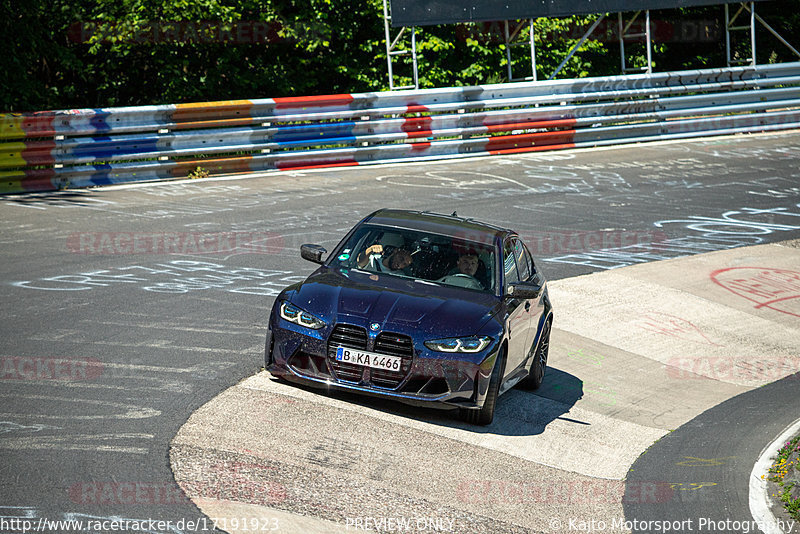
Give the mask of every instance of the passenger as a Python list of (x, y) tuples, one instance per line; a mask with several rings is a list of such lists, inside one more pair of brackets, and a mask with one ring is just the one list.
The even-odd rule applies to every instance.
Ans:
[(384, 253), (384, 247), (380, 244), (375, 244), (366, 248), (357, 258), (357, 263), (358, 267), (364, 269), (366, 268), (373, 271), (400, 274), (405, 274), (405, 269), (409, 267), (413, 261), (412, 255), (406, 250), (402, 248), (394, 248), (388, 255)]

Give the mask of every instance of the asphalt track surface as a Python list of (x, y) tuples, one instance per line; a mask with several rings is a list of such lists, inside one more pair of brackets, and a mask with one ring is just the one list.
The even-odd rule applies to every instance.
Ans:
[[(625, 514), (630, 519), (637, 519), (642, 528), (635, 528), (633, 532), (651, 532), (659, 522), (670, 521), (671, 531), (688, 533), (700, 531), (756, 531), (750, 514), (748, 486), (754, 462), (766, 445), (799, 417), (800, 372), (785, 378), (735, 397), (705, 412), (660, 440), (635, 462), (626, 480), (627, 485), (635, 487), (643, 482), (663, 479), (666, 473), (673, 477), (674, 486), (669, 499), (625, 503)], [(699, 489), (682, 491), (683, 487)], [(795, 524), (792, 532), (800, 532)]]
[[(263, 339), (268, 311), (280, 288), (307, 275), (314, 268), (298, 256), (299, 244), (312, 241), (330, 247), (360, 218), (381, 206), (457, 213), (513, 228), (523, 234), (546, 277), (555, 280), (663, 259), (800, 237), (800, 134), (791, 133), (628, 147), (614, 150), (576, 151), (472, 160), (275, 174), (244, 179), (159, 184), (141, 188), (114, 188), (43, 195), (11, 196), (0, 199), (1, 302), (0, 351), (3, 361), (0, 418), (0, 517), (35, 519), (118, 518), (172, 520), (172, 526), (141, 532), (192, 532), (177, 522), (207, 520), (176, 484), (169, 464), (169, 444), (192, 413), (224, 390), (257, 373), (263, 363)], [(564, 402), (566, 388), (544, 388), (540, 395)], [(274, 420), (252, 428), (253, 434), (268, 431)], [(209, 485), (228, 467), (209, 474)]]

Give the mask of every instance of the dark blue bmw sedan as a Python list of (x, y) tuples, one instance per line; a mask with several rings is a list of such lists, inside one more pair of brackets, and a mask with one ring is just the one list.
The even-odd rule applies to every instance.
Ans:
[(410, 404), (457, 409), (466, 421), (482, 425), (492, 423), (497, 397), (515, 385), (537, 389), (545, 373), (553, 315), (545, 280), (516, 232), (466, 218), (423, 212), (387, 209), (375, 212), (358, 223), (330, 253), (319, 245), (302, 245), (301, 257), (320, 265), (305, 281), (285, 288), (277, 298), (272, 309), (266, 341), (266, 368), (276, 377), (324, 389), (333, 388), (394, 399)]

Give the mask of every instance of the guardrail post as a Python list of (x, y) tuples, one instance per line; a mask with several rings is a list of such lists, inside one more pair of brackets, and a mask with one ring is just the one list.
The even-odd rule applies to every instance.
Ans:
[[(795, 48), (785, 39), (773, 28), (760, 16), (755, 12), (754, 5), (751, 1), (751, 15), (766, 29), (793, 53), (799, 57), (800, 57), (800, 52)], [(753, 43), (753, 49), (755, 49), (755, 43)]]
[[(536, 64), (536, 60), (534, 20), (528, 18), (529, 30), (528, 43), (518, 42), (513, 41), (519, 34), (525, 21), (521, 21), (510, 33), (509, 28), (509, 20), (504, 20), (504, 33), (507, 63), (508, 77), (508, 82), (523, 81), (537, 81)], [(512, 71), (512, 58), (511, 51), (513, 47), (522, 46), (528, 44), (530, 51), (531, 69), (532, 75), (528, 77), (514, 78)]]
[[(401, 50), (397, 49), (400, 42), (405, 33), (406, 27), (401, 27), (396, 37), (392, 41), (390, 29), (391, 15), (388, 0), (383, 0), (383, 5), (387, 61), (389, 84), (389, 91), (407, 89), (419, 89), (417, 52), (416, 41), (416, 28), (411, 26), (411, 45), (410, 49)], [(412, 73), (413, 85), (395, 87), (392, 57), (407, 56), (410, 55), (412, 59)]]
[[(650, 10), (645, 10), (645, 27), (644, 32), (632, 33), (627, 33), (642, 11), (637, 11), (630, 20), (627, 25), (623, 25), (623, 13), (618, 13), (619, 38), (621, 59), (621, 72), (623, 73), (638, 71), (643, 71), (647, 74), (652, 74), (652, 40), (650, 16)], [(625, 46), (625, 38), (638, 38), (645, 37), (646, 57), (647, 63), (645, 67), (628, 67)]]
[[(748, 9), (746, 3), (742, 3), (734, 15), (730, 18), (729, 4), (724, 4), (726, 36), (726, 52), (727, 66), (746, 64), (753, 66), (757, 65), (756, 64), (755, 15), (754, 2), (750, 2), (750, 24), (737, 26), (735, 24), (737, 19), (742, 12)], [(746, 59), (733, 59), (731, 51), (731, 31), (741, 31), (746, 30), (750, 32), (750, 51), (751, 57)]]

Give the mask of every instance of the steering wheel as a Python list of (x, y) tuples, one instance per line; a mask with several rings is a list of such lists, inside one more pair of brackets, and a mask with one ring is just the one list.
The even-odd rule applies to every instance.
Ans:
[(471, 275), (460, 273), (444, 276), (438, 281), (461, 287), (472, 289), (484, 289), (481, 283)]

